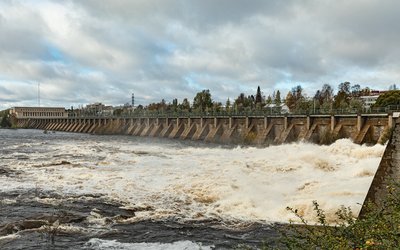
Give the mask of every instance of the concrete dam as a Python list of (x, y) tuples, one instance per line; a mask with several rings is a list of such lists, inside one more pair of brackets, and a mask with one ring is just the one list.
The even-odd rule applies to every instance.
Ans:
[(365, 143), (372, 144), (381, 143), (389, 139), (386, 149), (364, 202), (360, 215), (364, 217), (367, 212), (365, 204), (371, 202), (381, 206), (387, 194), (387, 186), (391, 184), (391, 180), (399, 179), (400, 174), (399, 167), (400, 157), (397, 149), (400, 143), (400, 129), (398, 115), (388, 114), (359, 114), (337, 115), (303, 115), (271, 116), (227, 116), (179, 117), (78, 117), (56, 118), (29, 118), (17, 120), (17, 127), (26, 128), (80, 133), (103, 134), (116, 134), (138, 136), (160, 137), (229, 144), (273, 145), (303, 140), (316, 143), (324, 143), (323, 139), (328, 135), (334, 140), (341, 138), (349, 138), (359, 145)]
[(50, 118), (34, 118), (18, 119), (17, 126), (21, 128), (28, 128), (81, 133), (102, 134), (116, 134), (138, 136), (160, 137), (228, 144), (273, 145), (303, 140), (318, 143), (325, 143), (327, 136), (332, 140), (343, 138), (350, 138), (356, 143), (361, 144), (365, 143), (374, 144), (384, 140), (385, 132), (392, 128), (395, 122), (392, 114), (349, 114), (347, 115), (297, 115), (263, 116), (197, 116), (189, 117), (185, 116), (157, 117), (84, 117)]

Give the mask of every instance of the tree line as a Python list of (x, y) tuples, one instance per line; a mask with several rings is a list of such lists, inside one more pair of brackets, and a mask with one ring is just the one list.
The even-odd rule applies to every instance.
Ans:
[(12, 125), (10, 117), (9, 118), (8, 113), (10, 111), (6, 110), (2, 110), (4, 111), (0, 111), (0, 128), (8, 128), (12, 127)]
[[(344, 112), (352, 110), (362, 111), (363, 107), (363, 102), (360, 97), (370, 95), (371, 89), (367, 87), (362, 88), (358, 83), (353, 85), (349, 82), (343, 82), (338, 85), (336, 94), (333, 88), (330, 84), (324, 84), (321, 89), (316, 90), (314, 95), (308, 96), (301, 85), (294, 86), (283, 98), (279, 89), (271, 94), (267, 96), (262, 92), (259, 85), (254, 94), (247, 95), (241, 92), (234, 100), (227, 99), (224, 105), (220, 102), (213, 100), (212, 95), (209, 89), (203, 90), (197, 93), (194, 97), (191, 103), (186, 97), (180, 103), (176, 98), (168, 103), (163, 99), (159, 102), (151, 103), (146, 106), (138, 105), (136, 112), (146, 111), (169, 112), (233, 112), (270, 110), (274, 110), (280, 112), (284, 106), (292, 113), (303, 112), (315, 112), (317, 109), (319, 113), (328, 113), (334, 110), (341, 110)], [(377, 104), (373, 107), (383, 107), (389, 105), (400, 104), (400, 94), (395, 85), (391, 85), (389, 92), (385, 93), (385, 98), (378, 98)]]

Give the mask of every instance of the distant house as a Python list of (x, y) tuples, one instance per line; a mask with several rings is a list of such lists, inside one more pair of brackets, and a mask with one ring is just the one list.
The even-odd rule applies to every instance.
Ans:
[(107, 106), (103, 104), (98, 102), (99, 103), (88, 104), (84, 109), (84, 113), (95, 115), (107, 115), (105, 116), (113, 115), (113, 107), (111, 106)]
[(360, 96), (360, 98), (363, 103), (363, 108), (369, 109), (373, 105), (375, 104), (377, 100), (380, 95), (385, 93), (388, 91), (371, 90), (370, 95)]
[(266, 109), (268, 111), (272, 111), (273, 113), (277, 113), (286, 114), (290, 113), (289, 107), (285, 104), (283, 103), (279, 105), (272, 103), (273, 104), (268, 104), (263, 108)]
[(105, 106), (105, 105), (99, 102), (97, 103), (89, 104), (83, 109), (87, 112), (93, 114), (98, 114), (102, 112)]
[(360, 96), (360, 98), (363, 103), (363, 108), (369, 109), (373, 105), (374, 105), (379, 96), (380, 95), (370, 95), (366, 96)]

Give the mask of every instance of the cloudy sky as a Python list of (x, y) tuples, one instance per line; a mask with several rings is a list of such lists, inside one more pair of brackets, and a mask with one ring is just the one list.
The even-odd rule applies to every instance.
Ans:
[(400, 1), (396, 0), (284, 0), (83, 0), (52, 1), (48, 0), (0, 0), (0, 109), (22, 105), (37, 105), (37, 86), (40, 82), (42, 105), (71, 107), (96, 102), (117, 105), (130, 102), (131, 93), (135, 93), (137, 104), (146, 104), (163, 99), (169, 102), (176, 97), (180, 101), (186, 97), (192, 100), (195, 94), (203, 89), (210, 89), (214, 99), (224, 103), (227, 98), (235, 98), (239, 93), (254, 94), (258, 84), (266, 96), (279, 89), (285, 95), (291, 87), (300, 84), (310, 96), (326, 82), (336, 87), (341, 82), (347, 81), (376, 89), (388, 89), (389, 85), (400, 83)]

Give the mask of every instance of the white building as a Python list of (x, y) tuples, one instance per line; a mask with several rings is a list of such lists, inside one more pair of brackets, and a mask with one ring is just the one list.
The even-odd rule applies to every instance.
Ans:
[(83, 110), (83, 114), (90, 115), (104, 115), (108, 116), (113, 114), (113, 107), (111, 106), (107, 106), (101, 103), (97, 102), (98, 103), (88, 104)]
[(378, 100), (379, 95), (370, 95), (368, 96), (360, 96), (360, 100), (361, 99), (363, 103), (363, 107), (368, 109), (371, 108), (372, 105), (376, 103), (377, 98)]
[(283, 114), (290, 113), (289, 107), (286, 104), (282, 103), (279, 105), (277, 105), (273, 103), (269, 104), (268, 104), (264, 107), (267, 109), (276, 110)]

